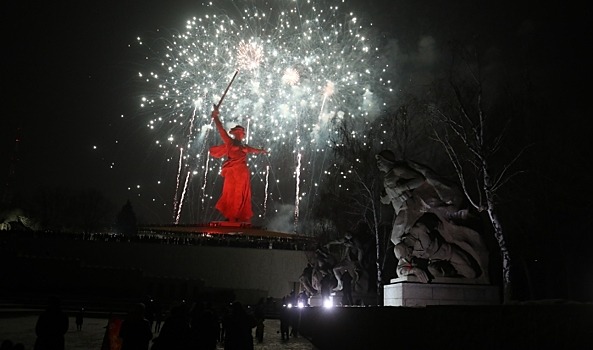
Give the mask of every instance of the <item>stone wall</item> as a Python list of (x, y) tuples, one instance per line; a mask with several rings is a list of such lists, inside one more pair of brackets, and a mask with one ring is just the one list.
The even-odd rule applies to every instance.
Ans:
[[(306, 252), (301, 250), (264, 249), (148, 243), (89, 241), (83, 240), (35, 238), (20, 238), (16, 240), (2, 242), (2, 266), (0, 272), (4, 277), (27, 286), (31, 289), (41, 286), (49, 287), (74, 281), (79, 284), (86, 280), (89, 285), (89, 274), (98, 278), (95, 282), (106, 288), (119, 285), (131, 290), (141, 282), (150, 289), (167, 291), (185, 289), (186, 294), (191, 294), (192, 289), (202, 288), (234, 290), (247, 298), (265, 297), (280, 298), (288, 294), (298, 281), (307, 260)], [(71, 283), (71, 289), (85, 287)], [(249, 304), (253, 300), (244, 300)]]

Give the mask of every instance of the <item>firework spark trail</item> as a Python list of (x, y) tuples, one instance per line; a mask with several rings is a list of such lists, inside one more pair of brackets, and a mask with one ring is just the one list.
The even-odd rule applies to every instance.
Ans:
[(179, 224), (182, 208), (185, 196), (187, 190), (187, 186), (188, 186), (191, 173), (192, 172), (188, 171), (186, 176), (185, 183), (181, 198), (179, 202), (179, 207), (176, 218), (175, 219), (175, 224)]
[(179, 193), (180, 177), (183, 161), (183, 148), (179, 148), (179, 161), (177, 174), (176, 181), (176, 188), (174, 196), (174, 209), (173, 207), (174, 215), (174, 219), (177, 217), (178, 213), (178, 206), (179, 204), (178, 199)]
[(250, 120), (248, 117), (247, 122), (247, 127), (245, 141), (248, 145), (249, 143), (250, 127)]
[(300, 151), (297, 155), (296, 179), (295, 202), (294, 220), (294, 224), (295, 232), (296, 232), (298, 225), (299, 214), (300, 196), (300, 184), (301, 154)]
[(323, 110), (327, 97), (324, 93), (324, 95), (322, 101), (322, 102), (319, 113), (318, 120), (318, 124), (320, 125), (322, 124), (322, 120)]
[(265, 218), (266, 217), (267, 209), (268, 189), (269, 187), (269, 172), (270, 166), (266, 164), (265, 186), (264, 189), (264, 193), (263, 212), (263, 218)]
[(274, 180), (275, 179), (273, 187), (274, 189), (277, 193), (281, 193), (281, 190), (278, 185), (278, 179), (279, 175), (276, 174), (270, 160), (270, 154), (265, 158), (267, 159), (267, 163), (266, 167), (267, 171), (264, 184), (265, 184), (264, 189), (264, 193), (268, 193), (268, 195), (266, 195), (266, 203), (269, 198), (271, 198), (271, 196), (274, 192), (270, 192), (269, 184), (269, 180), (270, 174)]
[[(204, 199), (206, 195), (205, 194), (205, 190), (207, 186), (207, 178), (208, 172), (205, 171), (204, 174), (204, 179), (203, 184), (201, 189), (202, 191), (202, 196), (201, 201), (202, 205), (202, 209), (204, 209), (204, 204), (205, 200)], [(208, 169), (209, 167), (210, 154), (208, 151), (208, 154), (206, 158), (206, 163), (205, 168)]]
[[(215, 186), (206, 187), (208, 174), (216, 174), (209, 159), (208, 149), (214, 141), (206, 137), (212, 125), (210, 115), (213, 101), (217, 101), (227, 85), (228, 77), (239, 68), (248, 69), (238, 76), (224, 101), (223, 120), (227, 128), (239, 124), (249, 123), (249, 142), (264, 146), (273, 152), (267, 157), (271, 168), (266, 174), (272, 175), (277, 188), (270, 196), (268, 206), (290, 203), (294, 164), (287, 164), (296, 152), (310, 162), (315, 162), (318, 157), (328, 157), (331, 150), (330, 138), (334, 127), (347, 118), (351, 124), (376, 116), (389, 93), (388, 81), (382, 76), (386, 70), (374, 62), (378, 55), (373, 41), (354, 14), (347, 12), (344, 4), (336, 1), (343, 9), (326, 2), (313, 0), (307, 3), (283, 2), (263, 10), (238, 0), (231, 3), (240, 11), (220, 10), (213, 6), (206, 6), (207, 14), (187, 21), (184, 31), (172, 34), (169, 39), (161, 37), (155, 39), (156, 47), (149, 47), (150, 53), (146, 59), (151, 73), (138, 75), (151, 87), (148, 94), (142, 98), (142, 106), (153, 119), (149, 123), (156, 135), (176, 135), (178, 140), (184, 139), (183, 134), (189, 134), (188, 148), (184, 152), (187, 159), (197, 158), (205, 166), (192, 169), (197, 176), (203, 176), (203, 193), (211, 192), (209, 198), (217, 198)], [(323, 183), (325, 168), (307, 166), (299, 176), (302, 183)], [(194, 112), (189, 131), (185, 125), (190, 107)], [(300, 205), (307, 209), (313, 199), (306, 195)], [(302, 138), (304, 147), (296, 146), (296, 135)], [(263, 161), (256, 158), (251, 161), (256, 165)], [(204, 205), (210, 208), (214, 203), (208, 201)], [(254, 176), (261, 177), (263, 173), (255, 172)], [(139, 38), (139, 45), (146, 45)], [(300, 201), (298, 191), (296, 201)], [(199, 218), (203, 222), (209, 218)]]
[[(186, 191), (189, 186), (190, 177), (188, 176), (186, 177), (182, 192), (181, 193), (181, 198), (177, 201), (179, 190), (179, 180), (181, 175), (182, 167), (182, 163), (185, 158), (182, 155), (183, 149), (181, 146), (180, 151), (180, 159), (177, 177), (177, 180), (175, 194), (175, 205), (177, 212), (175, 216), (175, 223), (178, 225), (181, 213), (181, 209), (183, 205), (183, 201), (186, 195)], [(188, 142), (187, 147), (191, 150), (191, 144), (194, 139), (194, 133), (195, 127), (194, 127), (196, 116), (196, 110), (195, 107), (190, 118), (189, 130), (189, 134), (187, 138)], [(188, 166), (187, 161), (185, 166)]]
[(326, 101), (329, 96), (333, 95), (335, 86), (333, 82), (327, 82), (323, 92), (323, 97), (320, 109), (318, 120), (319, 125), (323, 124), (322, 123), (322, 119), (323, 111), (325, 104)]

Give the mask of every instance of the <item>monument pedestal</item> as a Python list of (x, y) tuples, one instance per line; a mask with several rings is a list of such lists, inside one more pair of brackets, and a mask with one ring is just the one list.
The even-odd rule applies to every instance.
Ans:
[(496, 286), (482, 284), (478, 281), (456, 278), (437, 278), (428, 283), (422, 283), (414, 276), (406, 276), (391, 280), (389, 285), (384, 285), (384, 306), (406, 306), (415, 307), (431, 305), (496, 305), (500, 304), (499, 288)]
[[(309, 299), (309, 306), (313, 306), (318, 307), (324, 306), (324, 301), (321, 295), (317, 294), (312, 296)], [(331, 302), (331, 306), (336, 304), (336, 292), (331, 292), (329, 298)]]
[(247, 222), (240, 222), (220, 221), (213, 221), (208, 224), (211, 227), (222, 227), (243, 228), (247, 228), (251, 227), (251, 223)]

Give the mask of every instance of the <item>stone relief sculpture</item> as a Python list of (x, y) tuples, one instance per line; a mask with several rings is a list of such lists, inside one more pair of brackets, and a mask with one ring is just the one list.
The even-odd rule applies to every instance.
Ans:
[(383, 174), (384, 190), (381, 197), (381, 203), (393, 205), (395, 214), (391, 236), (391, 241), (395, 244), (394, 253), (398, 260), (397, 273), (399, 277), (414, 275), (424, 284), (437, 277), (453, 277), (477, 280), (484, 283), (488, 283), (488, 251), (479, 233), (467, 225), (468, 211), (464, 206), (464, 196), (457, 185), (442, 178), (427, 166), (411, 161), (396, 160), (392, 151), (384, 150), (376, 155), (377, 167)]
[(356, 285), (361, 277), (359, 271), (362, 271), (363, 257), (363, 251), (361, 246), (355, 240), (351, 233), (346, 233), (343, 238), (329, 242), (329, 243), (324, 246), (329, 249), (333, 246), (338, 245), (341, 249), (340, 256), (337, 262), (332, 269), (333, 274), (337, 282), (337, 286), (332, 290), (338, 291), (343, 289), (343, 284), (342, 277), (344, 273), (348, 272), (353, 279), (352, 284)]
[(368, 275), (368, 267), (364, 260), (365, 255), (366, 245), (350, 233), (346, 233), (343, 237), (337, 239), (326, 244), (318, 246), (313, 255), (309, 258), (309, 262), (303, 271), (300, 277), (301, 284), (309, 296), (320, 294), (327, 297), (333, 291), (339, 291), (348, 292), (343, 290), (344, 286), (343, 279), (344, 274), (348, 273), (352, 279), (351, 283), (352, 288), (361, 293), (367, 292), (369, 276)]

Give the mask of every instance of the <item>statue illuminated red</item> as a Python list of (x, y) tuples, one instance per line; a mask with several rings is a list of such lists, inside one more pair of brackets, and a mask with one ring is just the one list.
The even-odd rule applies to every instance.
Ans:
[(222, 175), (224, 179), (222, 193), (215, 207), (229, 222), (244, 222), (249, 223), (253, 214), (251, 200), (251, 192), (250, 173), (247, 164), (247, 155), (250, 153), (262, 154), (260, 153), (268, 153), (263, 149), (251, 147), (243, 143), (245, 136), (245, 130), (242, 126), (238, 125), (234, 127), (227, 133), (222, 124), (219, 118), (219, 110), (215, 107), (212, 112), (212, 116), (221, 137), (224, 143), (210, 148), (210, 154), (214, 157), (220, 158), (227, 157), (222, 166)]

